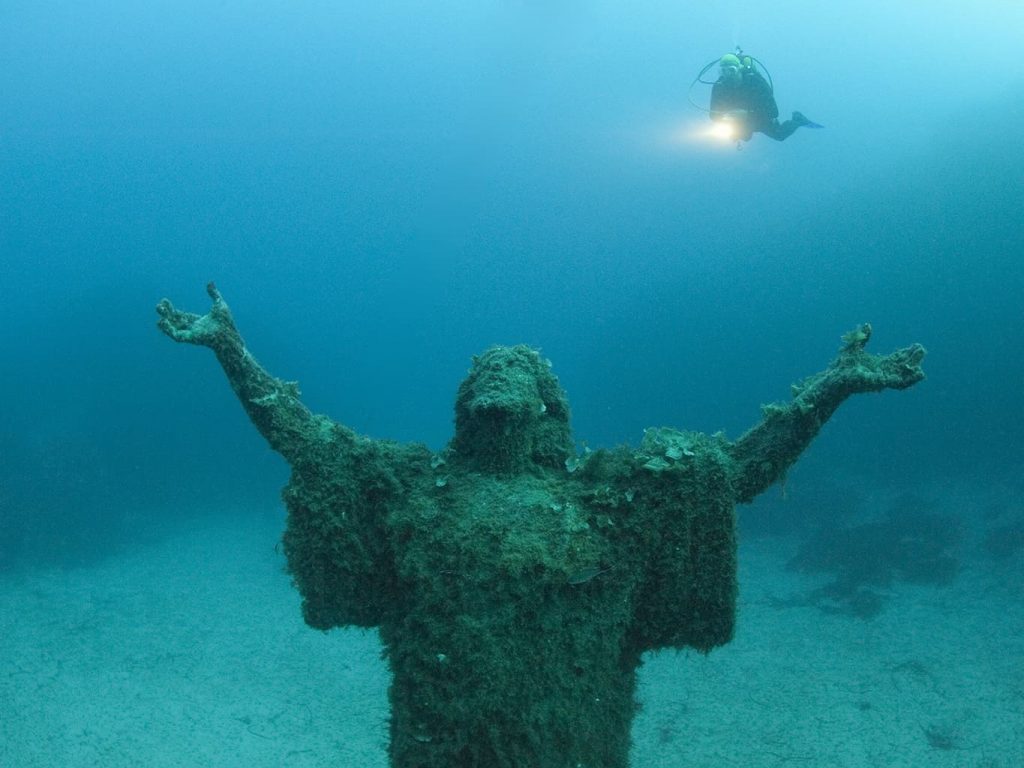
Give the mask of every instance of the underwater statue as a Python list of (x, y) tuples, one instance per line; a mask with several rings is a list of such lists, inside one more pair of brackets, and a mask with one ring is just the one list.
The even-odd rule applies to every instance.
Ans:
[[(600, 450), (578, 457), (571, 439), (567, 398), (546, 360), (527, 346), (495, 347), (476, 357), (456, 396), (454, 437), (443, 451), (364, 437), (301, 404), (297, 384), (272, 377), (250, 355), (216, 286), (208, 285), (213, 308), (203, 316), (177, 310), (166, 299), (158, 305), (159, 327), (172, 340), (211, 347), (252, 423), (292, 469), (283, 497), (289, 515), (282, 543), (308, 626), (322, 630), (342, 626), (377, 627), (392, 674), (389, 758), (395, 768), (623, 768), (627, 765), (638, 668), (645, 650), (688, 647), (707, 652), (733, 636), (737, 587), (735, 504), (749, 501), (781, 478), (843, 401), (855, 393), (908, 388), (922, 379), (923, 348), (916, 344), (882, 357), (865, 352), (871, 329), (866, 324), (846, 335), (838, 357), (823, 371), (794, 386), (792, 402), (765, 406), (762, 421), (736, 440), (665, 428), (647, 430), (640, 447)], [(345, 696), (343, 691), (323, 690), (324, 697)]]

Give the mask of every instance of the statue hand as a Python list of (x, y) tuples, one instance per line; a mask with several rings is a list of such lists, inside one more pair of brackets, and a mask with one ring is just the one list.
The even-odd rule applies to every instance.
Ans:
[(872, 330), (870, 324), (864, 324), (843, 336), (844, 344), (837, 362), (834, 366), (853, 392), (867, 392), (888, 389), (905, 389), (920, 381), (925, 377), (921, 364), (926, 352), (923, 346), (916, 343), (884, 356), (868, 354), (864, 348), (870, 339)]
[(213, 305), (209, 313), (201, 316), (196, 314), (175, 309), (169, 300), (163, 298), (155, 309), (160, 317), (157, 324), (160, 330), (175, 341), (213, 347), (227, 335), (237, 334), (230, 312), (213, 282), (207, 285), (207, 291), (213, 301)]
[(883, 379), (883, 387), (893, 389), (905, 389), (922, 380), (925, 376), (921, 364), (926, 352), (925, 348), (920, 344), (914, 344), (898, 350), (880, 359), (879, 374)]

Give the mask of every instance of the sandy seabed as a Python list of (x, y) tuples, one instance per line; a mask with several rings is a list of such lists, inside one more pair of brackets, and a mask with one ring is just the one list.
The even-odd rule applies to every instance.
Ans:
[[(336, 766), (386, 768), (388, 674), (375, 632), (343, 630), (322, 633), (306, 628), (276, 545), (280, 529), (221, 517), (189, 532), (86, 569), (12, 572), (0, 578), (0, 766), (14, 768), (242, 766), (249, 768)], [(640, 677), (641, 711), (635, 724), (632, 765), (644, 768), (818, 766), (951, 766), (1007, 768), (1024, 765), (1024, 556), (1002, 561), (968, 561), (952, 586), (939, 589), (899, 585), (890, 590), (886, 611), (870, 621), (823, 613), (814, 607), (780, 607), (788, 596), (804, 593), (822, 581), (785, 571), (791, 544), (782, 539), (758, 539), (741, 547), (741, 603), (735, 642), (710, 654), (663, 652), (647, 658)], [(949, 737), (937, 746), (928, 734)]]

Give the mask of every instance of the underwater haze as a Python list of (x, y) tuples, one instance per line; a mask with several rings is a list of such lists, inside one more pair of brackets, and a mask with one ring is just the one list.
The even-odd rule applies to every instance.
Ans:
[[(790, 398), (790, 385), (825, 367), (850, 329), (870, 321), (873, 353), (921, 342), (927, 379), (909, 391), (860, 397), (840, 410), (772, 498), (739, 510), (741, 532), (752, 538), (810, 533), (822, 524), (885, 515), (887, 500), (914, 497), (934, 513), (956, 515), (974, 552), (1001, 526), (1024, 541), (1024, 357), (1019, 352), (1024, 288), (1022, 3), (1016, 2), (733, 2), (466, 0), (376, 2), (6, 1), (0, 11), (0, 324), (0, 579), (31, 579), (33, 573), (98, 567), (216, 518), (280, 530), (288, 468), (253, 429), (210, 353), (170, 343), (155, 327), (159, 299), (200, 314), (210, 308), (205, 285), (215, 281), (256, 359), (278, 378), (300, 381), (305, 404), (364, 435), (443, 448), (452, 435), (454, 394), (473, 357), (492, 345), (525, 343), (542, 350), (568, 394), (579, 450), (639, 443), (646, 427), (668, 426), (736, 437), (759, 420), (761, 404)], [(770, 71), (782, 119), (796, 109), (825, 126), (776, 142), (760, 134), (741, 146), (708, 135), (708, 86), (692, 82), (703, 67), (739, 45)]]

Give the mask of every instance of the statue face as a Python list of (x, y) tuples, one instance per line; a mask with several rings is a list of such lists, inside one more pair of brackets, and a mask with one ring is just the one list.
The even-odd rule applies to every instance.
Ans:
[(519, 345), (514, 347), (495, 347), (475, 358), (469, 374), (460, 387), (456, 402), (456, 434), (452, 445), (460, 456), (483, 468), (493, 468), (499, 471), (520, 471), (532, 463), (551, 465), (563, 463), (572, 449), (568, 423), (568, 405), (564, 392), (550, 369), (550, 364), (531, 348)]
[(462, 401), (469, 414), (482, 416), (487, 413), (486, 418), (526, 419), (533, 412), (540, 413), (546, 409), (541, 396), (535, 372), (516, 357), (495, 354), (496, 350), (491, 350), (478, 359), (466, 383), (469, 397)]

